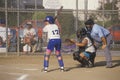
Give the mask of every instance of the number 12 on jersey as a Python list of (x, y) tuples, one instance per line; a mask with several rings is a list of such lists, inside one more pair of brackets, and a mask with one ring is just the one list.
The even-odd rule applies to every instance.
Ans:
[(59, 30), (54, 30), (52, 31), (53, 35), (58, 35), (59, 34)]

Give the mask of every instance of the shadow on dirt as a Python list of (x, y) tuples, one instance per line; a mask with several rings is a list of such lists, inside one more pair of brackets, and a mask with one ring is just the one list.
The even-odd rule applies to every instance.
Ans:
[[(120, 66), (120, 60), (113, 60), (112, 63), (113, 63), (113, 67), (112, 68)], [(97, 67), (101, 66), (105, 66), (106, 65), (106, 61), (99, 61), (101, 62), (96, 62), (95, 65)]]
[[(76, 64), (76, 66), (72, 67), (66, 67), (66, 71), (69, 71), (73, 69), (80, 68), (84, 68), (86, 67), (81, 67), (81, 64)], [(98, 61), (100, 62), (95, 62), (95, 67), (105, 66), (106, 65), (106, 61)], [(112, 63), (113, 63), (113, 67), (112, 68), (120, 66), (120, 60), (113, 60)], [(92, 68), (94, 68), (93, 66)]]

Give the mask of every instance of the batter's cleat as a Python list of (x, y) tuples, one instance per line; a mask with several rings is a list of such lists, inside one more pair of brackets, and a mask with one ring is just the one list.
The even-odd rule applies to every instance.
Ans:
[(47, 72), (49, 71), (46, 69), (44, 69), (45, 74)]
[(111, 65), (107, 65), (106, 68), (113, 68), (113, 66)]
[(65, 72), (65, 70), (64, 69), (60, 69), (61, 72)]
[(44, 68), (40, 71), (43, 72), (48, 72), (48, 69), (46, 68)]
[(64, 69), (63, 67), (61, 68), (60, 69), (61, 72), (66, 72), (67, 70), (68, 69)]
[(113, 68), (112, 63), (107, 63), (106, 68)]
[(62, 72), (66, 71), (64, 69), (64, 67), (60, 67), (60, 71)]
[(48, 67), (45, 67), (44, 70), (44, 72), (48, 72)]

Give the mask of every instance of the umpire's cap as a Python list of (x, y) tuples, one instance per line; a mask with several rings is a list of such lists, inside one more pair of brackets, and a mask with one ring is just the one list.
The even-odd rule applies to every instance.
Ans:
[(6, 23), (5, 19), (0, 19), (0, 24), (5, 24)]
[(85, 25), (93, 25), (94, 23), (95, 22), (91, 19), (88, 19), (85, 23)]
[(51, 16), (46, 16), (44, 21), (48, 21), (50, 24), (54, 24), (54, 20), (55, 21), (53, 17)]

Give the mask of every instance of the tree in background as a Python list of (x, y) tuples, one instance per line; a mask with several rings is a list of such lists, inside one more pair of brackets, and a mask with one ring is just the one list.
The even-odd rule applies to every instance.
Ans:
[(5, 3), (5, 0), (0, 0), (0, 7), (4, 7)]
[(46, 17), (46, 13), (41, 11), (37, 11), (33, 14), (32, 19), (33, 20), (42, 20)]
[(111, 0), (113, 1), (107, 0), (106, 1), (105, 3), (101, 2), (101, 6), (97, 9), (99, 10), (103, 10), (103, 11), (98, 13), (98, 15), (102, 17), (105, 22), (105, 26), (110, 26), (114, 24), (118, 24), (120, 20), (119, 19), (119, 14), (117, 10), (118, 10), (118, 7), (116, 6), (118, 2), (117, 0)]
[(68, 37), (70, 38), (73, 37), (74, 33), (75, 35), (75, 27), (74, 22), (75, 24), (74, 19), (74, 17), (72, 13), (70, 14), (63, 14), (58, 17), (58, 19), (61, 25), (62, 29), (62, 36), (61, 34), (62, 38), (63, 39), (64, 39)]

